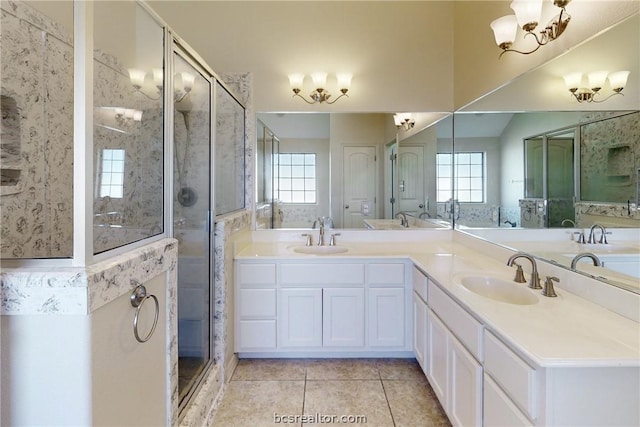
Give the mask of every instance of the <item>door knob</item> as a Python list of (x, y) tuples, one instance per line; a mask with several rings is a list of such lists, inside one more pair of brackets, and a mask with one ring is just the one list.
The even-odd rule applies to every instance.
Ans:
[(419, 204), (419, 206), (417, 206), (421, 209), (424, 208), (424, 204)]
[(349, 204), (345, 205), (345, 209), (349, 209), (349, 205), (347, 205)]

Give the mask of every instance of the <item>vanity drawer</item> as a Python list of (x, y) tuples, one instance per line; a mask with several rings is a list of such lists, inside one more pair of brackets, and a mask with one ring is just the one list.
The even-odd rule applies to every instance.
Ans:
[(519, 409), (515, 406), (511, 400), (490, 377), (485, 372), (484, 377), (484, 404), (483, 410), (484, 416), (483, 425), (487, 427), (500, 426), (510, 427), (531, 426), (533, 425)]
[(536, 410), (535, 398), (536, 380), (536, 370), (523, 361), (519, 356), (502, 343), (499, 339), (489, 332), (485, 330), (484, 337), (484, 350), (485, 354), (484, 366), (486, 371), (504, 390), (516, 404), (516, 405), (533, 419), (537, 417)]
[(414, 291), (418, 294), (423, 301), (428, 302), (428, 292), (427, 290), (429, 281), (427, 276), (414, 266), (412, 272), (412, 279), (413, 287)]
[(276, 281), (276, 264), (243, 263), (237, 263), (237, 282), (241, 285), (275, 285)]
[(404, 272), (405, 265), (397, 263), (377, 263), (367, 265), (367, 271), (368, 283), (374, 285), (393, 285), (404, 286)]
[(316, 264), (282, 264), (280, 272), (280, 285), (286, 285), (317, 284), (319, 285), (334, 284), (348, 284), (353, 285), (357, 284), (364, 285), (365, 273), (364, 264), (314, 263)]
[(436, 313), (449, 329), (462, 343), (478, 361), (482, 362), (482, 338), (483, 326), (435, 284), (431, 281), (428, 281), (428, 287), (429, 307)]
[(276, 317), (276, 291), (274, 288), (270, 289), (259, 288), (245, 289), (240, 288), (239, 291), (239, 312), (238, 314), (241, 318)]

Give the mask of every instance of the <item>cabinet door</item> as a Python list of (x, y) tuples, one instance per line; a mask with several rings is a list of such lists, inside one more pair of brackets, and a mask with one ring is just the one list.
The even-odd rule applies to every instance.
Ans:
[(370, 288), (368, 291), (368, 343), (370, 347), (386, 347), (401, 348), (405, 346), (405, 307), (404, 288)]
[(322, 344), (326, 347), (364, 347), (364, 288), (325, 288), (322, 295), (323, 307), (323, 321)]
[(414, 318), (413, 323), (413, 331), (414, 335), (413, 339), (414, 353), (417, 360), (425, 373), (426, 375), (428, 368), (427, 359), (428, 361), (427, 350), (427, 306), (425, 303), (415, 291), (413, 297), (413, 314)]
[(428, 364), (427, 377), (443, 408), (448, 412), (447, 398), (448, 364), (447, 349), (448, 343), (446, 327), (430, 309), (427, 310), (427, 337), (428, 335), (427, 354)]
[(450, 332), (448, 338), (449, 362), (450, 369), (449, 376), (449, 415), (453, 425), (466, 426), (480, 426), (482, 423), (482, 367), (474, 358)]
[(278, 304), (278, 346), (283, 348), (300, 347), (320, 347), (322, 344), (322, 289), (308, 288), (310, 289), (292, 288), (280, 289)]

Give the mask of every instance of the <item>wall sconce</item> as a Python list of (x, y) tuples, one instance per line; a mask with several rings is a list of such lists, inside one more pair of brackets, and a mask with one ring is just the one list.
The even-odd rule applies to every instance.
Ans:
[[(583, 73), (577, 72), (568, 74), (564, 76), (565, 84), (567, 88), (579, 103), (586, 102), (593, 102), (598, 103), (603, 102), (615, 95), (622, 95), (622, 91), (626, 85), (630, 71), (625, 71), (610, 72), (606, 71), (599, 71), (587, 73), (588, 86), (582, 85), (583, 77)], [(596, 100), (595, 97), (601, 93), (600, 91), (608, 78), (613, 93), (601, 100)]]
[(158, 92), (158, 97), (153, 97), (148, 95), (142, 90), (147, 74), (144, 70), (137, 69), (128, 69), (129, 77), (132, 85), (136, 91), (144, 95), (150, 99), (155, 100), (159, 99), (162, 92), (163, 86), (163, 78), (164, 74), (162, 69), (156, 68), (152, 69), (152, 73), (154, 84)]
[(316, 72), (311, 74), (314, 86), (316, 89), (309, 95), (312, 101), (308, 100), (300, 94), (305, 76), (306, 75), (298, 73), (290, 74), (289, 77), (290, 85), (294, 95), (299, 97), (309, 104), (322, 103), (332, 104), (344, 96), (348, 97), (347, 93), (350, 87), (352, 76), (351, 74), (343, 73), (337, 73), (336, 75), (339, 89), (342, 94), (332, 101), (328, 101), (331, 95), (326, 89), (326, 85), (327, 73), (323, 72)]
[[(191, 91), (195, 82), (195, 75), (188, 72), (181, 72), (176, 75), (175, 84), (177, 92), (175, 102), (181, 102)], [(182, 93), (179, 97), (180, 91)]]
[(131, 109), (125, 108), (117, 107), (113, 110), (115, 110), (115, 115), (116, 119), (123, 119), (132, 120), (137, 122), (141, 122), (143, 112), (140, 110)]
[[(504, 16), (493, 21), (490, 25), (494, 33), (495, 40), (498, 46), (503, 50), (499, 57), (501, 57), (506, 52), (516, 52), (522, 54), (530, 54), (538, 50), (539, 48), (556, 39), (564, 32), (571, 18), (565, 8), (571, 0), (553, 0), (554, 5), (561, 9), (560, 13), (541, 31), (538, 37), (534, 32), (541, 18), (542, 6), (542, 0), (514, 0), (510, 5), (516, 14)], [(518, 27), (522, 28), (526, 33), (524, 37), (532, 34), (538, 45), (532, 50), (528, 52), (519, 51), (511, 48), (515, 40)]]
[(414, 127), (415, 123), (415, 119), (413, 119), (411, 113), (397, 113), (393, 115), (395, 125), (398, 129), (402, 128), (404, 131), (408, 131)]

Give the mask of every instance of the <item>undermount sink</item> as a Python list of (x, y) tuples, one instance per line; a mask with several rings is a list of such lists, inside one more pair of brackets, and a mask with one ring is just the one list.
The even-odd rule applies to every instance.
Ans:
[(538, 302), (537, 296), (530, 291), (525, 284), (521, 284), (489, 276), (465, 276), (459, 279), (460, 284), (468, 290), (481, 296), (501, 302), (518, 305), (531, 305)]
[(319, 246), (300, 246), (294, 247), (293, 251), (297, 253), (303, 254), (322, 255), (327, 255), (345, 253), (348, 251), (348, 248), (341, 246), (333, 246), (327, 245), (323, 246)]

